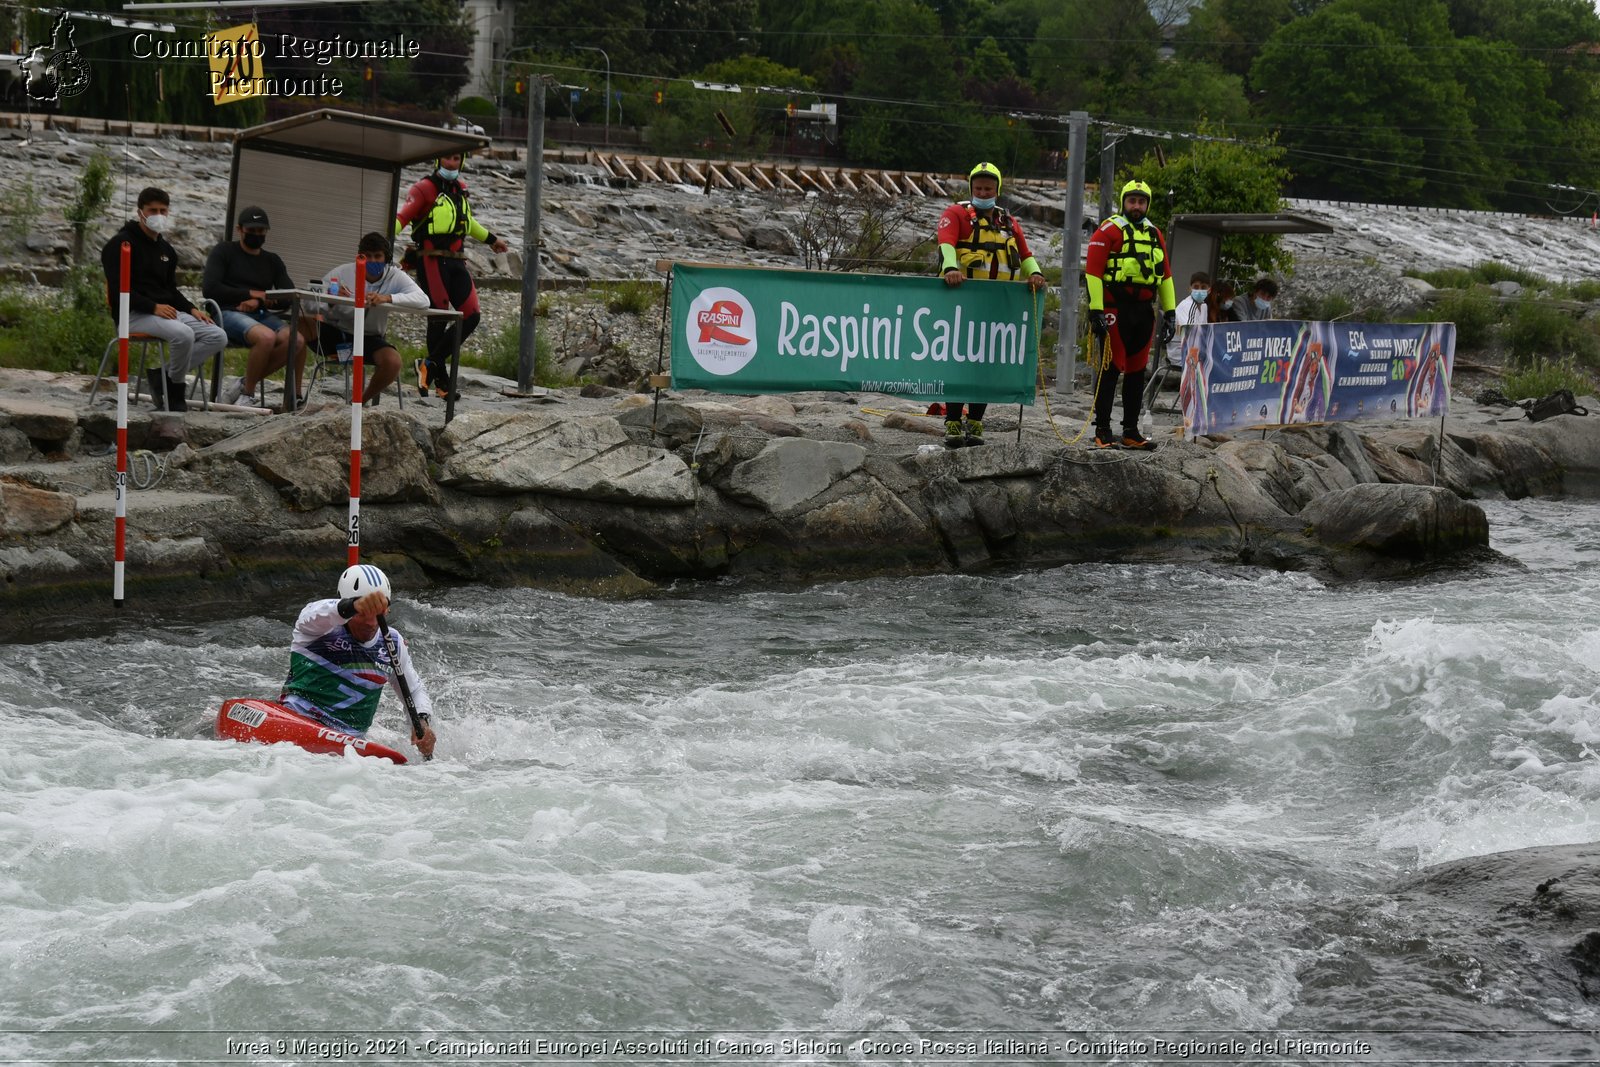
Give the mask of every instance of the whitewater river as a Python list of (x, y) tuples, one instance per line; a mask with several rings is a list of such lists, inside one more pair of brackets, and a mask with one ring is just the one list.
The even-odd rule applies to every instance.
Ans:
[[(260, 605), (228, 622), (188, 622), (176, 612), (0, 649), (0, 1062), (719, 1062), (1033, 1060), (1079, 1063), (1287, 1062), (1328, 1041), (1324, 1062), (1379, 1062), (1385, 1049), (1418, 1057), (1447, 1038), (1459, 1055), (1517, 1061), (1505, 1040), (1469, 1028), (1517, 1030), (1551, 1062), (1593, 1062), (1600, 1004), (1480, 966), (1471, 933), (1444, 942), (1400, 993), (1369, 978), (1423, 936), (1384, 900), (1395, 882), (1447, 861), (1533, 845), (1600, 841), (1600, 506), (1548, 502), (1489, 503), (1496, 548), (1510, 557), (1405, 582), (1343, 586), (1249, 569), (1095, 565), (1013, 574), (866, 581), (778, 591), (734, 583), (686, 588), (653, 600), (609, 604), (526, 590), (454, 589), (401, 597), (391, 617), (409, 636), (438, 708), (439, 758), (413, 767), (211, 740), (209, 728), (223, 697), (276, 695), (297, 602)], [(403, 716), (391, 695), (374, 736), (400, 745)], [(1159, 1055), (1159, 1041), (1213, 1043), (1184, 1057)], [(1237, 1048), (1271, 1040), (1287, 1058)]]

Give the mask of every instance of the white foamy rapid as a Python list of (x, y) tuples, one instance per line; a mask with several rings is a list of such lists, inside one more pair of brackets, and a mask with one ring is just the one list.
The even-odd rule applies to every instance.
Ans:
[[(1169, 1031), (1317, 1027), (1301, 977), (1341, 951), (1328, 903), (1377, 894), (1419, 867), (1530, 845), (1600, 841), (1600, 646), (1597, 508), (1544, 502), (1490, 504), (1499, 549), (1517, 558), (1413, 581), (1331, 588), (1307, 577), (1229, 568), (1084, 566), (1024, 574), (872, 581), (790, 591), (716, 585), (626, 604), (476, 587), (401, 599), (392, 616), (407, 631), (438, 708), (439, 758), (411, 767), (210, 740), (210, 723), (223, 697), (276, 695), (295, 603), (227, 622), (147, 621), (70, 640), (0, 646), (0, 1027), (0, 1058), (207, 1056), (230, 1062), (307, 1061), (271, 1048), (222, 1056), (228, 1035), (389, 1035), (412, 1043), (402, 1062), (444, 1062), (418, 1053), (421, 1041), (631, 1031), (756, 1044), (753, 1060), (880, 1059), (861, 1033)], [(1419, 1026), (1472, 1007), (1467, 989), (1410, 1005)], [(1529, 1025), (1595, 1026), (1592, 1008), (1528, 1008)], [(762, 1044), (836, 1033), (846, 1052), (767, 1053)], [(391, 696), (375, 736), (403, 746), (403, 718)]]

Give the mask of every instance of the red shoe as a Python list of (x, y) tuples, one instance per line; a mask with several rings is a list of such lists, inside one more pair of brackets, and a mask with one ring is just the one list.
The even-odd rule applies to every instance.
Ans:
[(1092, 447), (1096, 449), (1114, 449), (1119, 447), (1117, 439), (1113, 437), (1109, 431), (1102, 432), (1097, 430), (1093, 440)]

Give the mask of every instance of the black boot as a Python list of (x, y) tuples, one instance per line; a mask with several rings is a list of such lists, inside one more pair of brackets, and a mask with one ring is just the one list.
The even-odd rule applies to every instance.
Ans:
[(187, 375), (181, 381), (174, 381), (168, 378), (166, 384), (167, 410), (173, 413), (183, 413), (187, 411), (186, 394), (188, 390)]
[(147, 370), (146, 377), (149, 386), (151, 399), (157, 410), (166, 410), (168, 396), (164, 374), (160, 368)]

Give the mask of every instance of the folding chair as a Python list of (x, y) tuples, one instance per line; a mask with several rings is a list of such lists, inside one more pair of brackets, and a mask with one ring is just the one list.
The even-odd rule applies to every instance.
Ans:
[[(150, 346), (158, 348), (158, 365), (165, 377), (171, 356), (170, 347), (167, 341), (159, 336), (136, 332), (129, 332), (130, 366), (133, 347), (138, 346), (140, 352), (139, 369), (136, 375), (131, 375), (134, 385), (133, 400), (137, 401), (141, 395), (146, 375)], [(86, 405), (91, 408), (101, 384), (106, 377), (107, 366), (118, 346), (119, 339), (114, 337), (105, 347)], [(195, 369), (195, 381), (188, 385), (190, 399), (198, 387), (203, 410), (209, 410), (209, 392), (206, 388), (205, 372), (202, 364)], [(219, 351), (211, 362), (213, 383), (220, 376), (222, 368), (222, 355)], [(152, 397), (159, 410), (166, 410), (166, 396)]]
[(1171, 407), (1158, 408), (1156, 403), (1166, 379), (1170, 374), (1176, 374), (1181, 377), (1183, 366), (1181, 353), (1175, 357), (1169, 351), (1163, 350), (1159, 361), (1151, 368), (1143, 395), (1143, 409), (1152, 413), (1174, 413), (1179, 410), (1175, 400)]
[[(351, 375), (353, 364), (353, 352), (342, 345), (332, 356), (321, 352), (316, 344), (308, 347), (312, 358), (305, 395), (309, 401), (318, 378), (325, 370), (331, 375), (336, 367), (343, 371), (344, 393), (347, 402), (351, 394)], [(401, 375), (397, 377), (393, 384), (401, 411), (404, 407), (404, 392), (401, 381)]]

